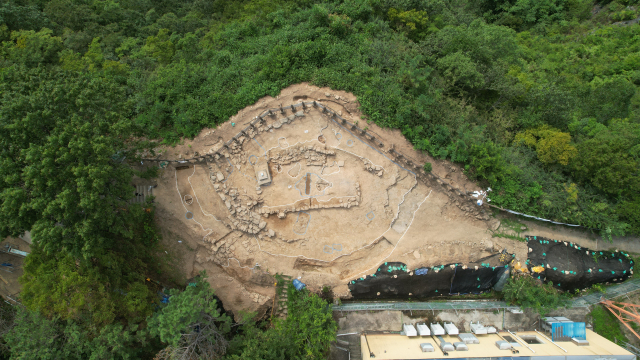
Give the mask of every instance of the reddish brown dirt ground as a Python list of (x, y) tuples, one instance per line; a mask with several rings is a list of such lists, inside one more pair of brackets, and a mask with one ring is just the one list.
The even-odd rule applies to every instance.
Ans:
[[(236, 312), (265, 310), (273, 301), (274, 291), (272, 274), (279, 273), (298, 278), (317, 292), (324, 286), (330, 286), (337, 297), (350, 298), (347, 281), (368, 274), (383, 261), (401, 261), (412, 267), (469, 262), (504, 248), (526, 259), (526, 247), (523, 243), (506, 239), (492, 238), (490, 228), (498, 226), (487, 217), (471, 216), (472, 204), (456, 200), (441, 186), (420, 181), (412, 171), (395, 162), (388, 152), (391, 147), (411, 158), (417, 163), (432, 162), (434, 173), (458, 188), (467, 191), (480, 190), (455, 165), (433, 159), (413, 148), (398, 130), (383, 129), (367, 123), (367, 131), (383, 141), (383, 148), (375, 148), (319, 110), (311, 107), (296, 115), (291, 111), (267, 117), (265, 123), (251, 136), (243, 136), (235, 148), (227, 150), (222, 146), (264, 111), (305, 101), (315, 100), (332, 109), (349, 122), (365, 124), (353, 94), (302, 84), (285, 88), (277, 98), (266, 97), (246, 108), (215, 129), (205, 129), (195, 138), (174, 147), (160, 148), (160, 159), (182, 160), (223, 150), (222, 155), (205, 163), (170, 165), (163, 169), (155, 191), (159, 224), (174, 242), (181, 241), (184, 269), (175, 269), (191, 276), (203, 269), (208, 271), (210, 281), (227, 308)], [(257, 188), (258, 173), (268, 167), (272, 183)], [(195, 200), (189, 204), (184, 200), (187, 194)]]

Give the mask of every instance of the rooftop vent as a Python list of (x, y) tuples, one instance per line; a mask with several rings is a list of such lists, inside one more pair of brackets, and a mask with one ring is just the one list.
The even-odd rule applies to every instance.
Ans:
[(459, 334), (458, 337), (461, 341), (467, 344), (479, 344), (479, 340), (472, 334), (468, 333), (462, 333), (464, 334)]
[(434, 352), (435, 350), (432, 344), (428, 343), (422, 343), (421, 342), (420, 347), (423, 353), (424, 352)]
[(576, 338), (572, 338), (571, 341), (578, 346), (588, 346), (590, 341), (581, 339)]
[(449, 342), (441, 342), (440, 346), (442, 350), (442, 351), (447, 352), (451, 351), (455, 351), (455, 349), (454, 345)]
[(520, 335), (520, 337), (525, 343), (530, 344), (543, 344), (544, 342), (539, 338), (535, 335)]

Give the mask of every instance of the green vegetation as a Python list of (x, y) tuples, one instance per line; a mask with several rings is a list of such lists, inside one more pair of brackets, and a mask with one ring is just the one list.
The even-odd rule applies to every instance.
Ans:
[(621, 330), (621, 325), (618, 319), (605, 308), (600, 305), (596, 305), (589, 315), (591, 319), (595, 332), (611, 341), (616, 342), (616, 340), (628, 342), (628, 340)]
[[(369, 122), (400, 129), (418, 150), (461, 164), (469, 177), (493, 188), (491, 203), (524, 213), (596, 229), (607, 239), (617, 235), (640, 235), (640, 93), (640, 25), (617, 23), (638, 18), (638, 0), (593, 1), (589, 0), (300, 0), (184, 0), (10, 0), (0, 3), (0, 237), (31, 231), (35, 246), (24, 267), (22, 300), (26, 308), (16, 311), (14, 328), (4, 338), (12, 340), (11, 358), (145, 358), (163, 349), (168, 356), (185, 345), (173, 334), (143, 331), (149, 322), (184, 330), (197, 321), (209, 321), (229, 343), (227, 357), (320, 357), (333, 330), (320, 299), (302, 292), (289, 296), (307, 307), (289, 318), (316, 326), (301, 331), (294, 322), (278, 321), (264, 331), (247, 324), (229, 330), (205, 286), (174, 294), (178, 303), (207, 305), (179, 321), (170, 306), (157, 312), (159, 287), (147, 277), (175, 287), (153, 222), (153, 204), (131, 205), (131, 180), (134, 174), (147, 178), (158, 175), (158, 169), (132, 170), (140, 150), (150, 148), (144, 138), (172, 144), (198, 133), (204, 126), (215, 126), (265, 95), (275, 96), (286, 86), (305, 81), (355, 93)], [(542, 311), (561, 304), (551, 289), (527, 286), (518, 278), (507, 286), (510, 300)]]
[(521, 234), (528, 228), (521, 223), (516, 220), (506, 217), (501, 219), (500, 223), (500, 227), (494, 232), (493, 231), (492, 237), (499, 237), (506, 238), (522, 242), (527, 242), (526, 238)]
[(535, 279), (530, 276), (524, 275), (516, 276), (510, 279), (505, 286), (503, 292), (505, 301), (509, 303), (518, 305), (524, 309), (531, 309), (543, 315), (564, 305), (567, 299), (567, 295), (563, 294), (552, 286), (552, 284), (540, 284)]
[(251, 324), (243, 327), (243, 336), (238, 339), (229, 351), (229, 359), (238, 360), (253, 359), (257, 360), (294, 359), (324, 359), (328, 353), (329, 343), (335, 339), (337, 326), (333, 318), (331, 306), (317, 295), (309, 292), (306, 288), (300, 291), (296, 291), (292, 284), (288, 283), (286, 288), (287, 296), (288, 313), (286, 319), (274, 319), (272, 327), (263, 332)]
[(178, 358), (189, 358), (191, 354), (196, 354), (197, 358), (216, 359), (225, 354), (228, 346), (228, 339), (232, 326), (232, 320), (229, 316), (220, 314), (219, 305), (208, 282), (204, 281), (206, 274), (202, 273), (200, 277), (188, 285), (184, 291), (173, 289), (168, 293), (171, 295), (169, 304), (148, 319), (147, 324), (149, 333), (157, 337), (168, 346), (157, 355), (161, 358), (169, 359)]

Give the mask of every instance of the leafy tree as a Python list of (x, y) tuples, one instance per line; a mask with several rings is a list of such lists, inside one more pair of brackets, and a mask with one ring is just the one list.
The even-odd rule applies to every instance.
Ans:
[(564, 12), (567, 7), (567, 0), (543, 0), (539, 1), (525, 0), (478, 0), (476, 2), (486, 19), (508, 26), (518, 29), (525, 29), (530, 27), (539, 23), (547, 24), (556, 21), (562, 20), (566, 17)]
[(471, 58), (459, 50), (458, 52), (452, 53), (438, 59), (437, 64), (438, 68), (442, 71), (442, 75), (445, 80), (448, 87), (472, 90), (482, 88), (485, 84), (483, 75), (478, 71), (477, 66), (471, 59)]
[(577, 152), (576, 148), (570, 143), (571, 137), (569, 133), (564, 133), (546, 125), (541, 127), (525, 131), (516, 135), (515, 140), (516, 143), (535, 148), (540, 161), (546, 164), (551, 164), (558, 163), (562, 165), (568, 165), (569, 161), (576, 156)]
[(170, 63), (175, 51), (175, 46), (170, 37), (168, 29), (159, 29), (157, 36), (151, 36), (147, 38), (146, 43), (143, 49), (146, 53), (157, 60), (161, 64), (166, 64)]
[(46, 28), (37, 32), (30, 30), (25, 30), (15, 31), (11, 33), (11, 38), (12, 42), (3, 42), (4, 51), (8, 59), (14, 62), (26, 65), (30, 67), (36, 67), (40, 65), (48, 65), (57, 64), (59, 58), (58, 53), (63, 48), (62, 39), (58, 37), (52, 36), (53, 32)]
[(170, 302), (156, 314), (148, 320), (148, 327), (150, 334), (157, 336), (169, 346), (158, 354), (156, 358), (163, 359), (216, 359), (225, 355), (228, 345), (227, 337), (231, 329), (232, 321), (227, 315), (221, 313), (213, 291), (205, 280), (206, 274), (202, 273), (198, 278), (183, 291), (174, 289), (170, 290)]
[(537, 283), (535, 279), (527, 275), (520, 275), (510, 279), (505, 286), (503, 293), (506, 301), (512, 304), (516, 304), (524, 308), (530, 308), (542, 315), (544, 315), (551, 311), (563, 306), (566, 300), (566, 296), (562, 294), (550, 284)]
[(319, 359), (325, 357), (329, 349), (329, 344), (335, 337), (337, 327), (332, 316), (331, 306), (315, 294), (309, 293), (307, 289), (296, 291), (292, 284), (287, 286), (288, 298), (288, 314), (286, 319), (275, 319), (272, 327), (263, 332), (257, 331), (255, 327), (247, 326), (243, 327), (244, 335), (236, 344), (236, 348), (232, 349), (230, 359), (236, 360), (243, 359), (262, 359), (266, 360), (273, 359)]
[(31, 5), (22, 6), (11, 2), (4, 2), (0, 7), (0, 24), (5, 24), (10, 31), (25, 30), (38, 30), (49, 25), (49, 21), (45, 14), (40, 11), (37, 6)]
[(403, 11), (393, 8), (389, 8), (387, 15), (390, 22), (400, 31), (406, 33), (408, 37), (414, 41), (418, 41), (423, 39), (430, 33), (436, 32), (438, 29), (433, 25), (435, 24), (429, 22), (429, 18), (426, 11), (413, 9), (407, 11)]
[(472, 158), (470, 164), (473, 176), (479, 178), (488, 180), (491, 183), (495, 183), (506, 174), (507, 166), (503, 158), (501, 149), (491, 141), (483, 143), (471, 145), (470, 154)]
[(576, 176), (585, 182), (589, 182), (606, 193), (613, 194), (630, 194), (630, 190), (640, 186), (638, 172), (640, 165), (640, 160), (634, 150), (640, 143), (640, 125), (623, 120), (615, 120), (608, 127), (598, 126), (592, 121), (577, 126), (584, 135), (586, 131), (588, 137), (577, 145), (578, 154), (572, 164)]
[(640, 196), (636, 195), (630, 199), (621, 202), (617, 205), (616, 210), (617, 214), (623, 219), (624, 219), (629, 226), (629, 232), (636, 234), (640, 233)]
[(148, 353), (148, 342), (136, 332), (136, 326), (126, 327), (121, 324), (113, 324), (101, 328), (98, 334), (92, 335), (83, 330), (76, 322), (71, 320), (63, 321), (55, 318), (51, 320), (37, 313), (18, 307), (15, 324), (10, 332), (3, 336), (11, 352), (11, 360), (38, 360), (71, 359), (86, 360), (136, 359)]
[(41, 245), (44, 252), (52, 254), (64, 249), (75, 257), (89, 258), (114, 242), (115, 238), (132, 236), (126, 224), (128, 201), (133, 196), (129, 182), (134, 172), (122, 161), (131, 151), (125, 144), (133, 129), (131, 124), (124, 116), (126, 109), (121, 89), (111, 81), (79, 73), (39, 69), (29, 70), (17, 64), (0, 72), (0, 118), (2, 122), (0, 141), (3, 150), (0, 156), (0, 236), (18, 235), (30, 229), (35, 243)]
[[(125, 319), (137, 323), (143, 320), (151, 313), (155, 296), (145, 283), (143, 268), (136, 264), (140, 259), (130, 255), (108, 251), (90, 261), (76, 260), (69, 254), (54, 256), (44, 254), (36, 247), (27, 260), (24, 267), (25, 273), (20, 280), (23, 285), (21, 296), (24, 305), (33, 311), (37, 311), (50, 318), (58, 317), (64, 320), (68, 319), (85, 320), (91, 331), (95, 331), (101, 326)], [(129, 252), (134, 252), (135, 246), (122, 242), (124, 246), (129, 245)]]

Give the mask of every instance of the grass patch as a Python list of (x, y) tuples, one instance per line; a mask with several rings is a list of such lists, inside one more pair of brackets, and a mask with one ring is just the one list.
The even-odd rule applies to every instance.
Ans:
[(509, 239), (522, 242), (527, 242), (526, 238), (523, 236), (516, 235), (504, 233), (505, 232), (496, 232), (492, 234), (492, 237), (506, 238)]
[(596, 305), (589, 315), (591, 319), (593, 326), (595, 332), (613, 342), (617, 340), (622, 340), (628, 343), (628, 340), (622, 331), (619, 320), (609, 311), (600, 305)]
[(499, 229), (492, 234), (492, 237), (496, 237), (505, 238), (517, 241), (523, 242), (527, 241), (523, 234), (528, 228), (523, 224), (518, 221), (507, 217), (505, 217), (500, 220), (500, 225)]

